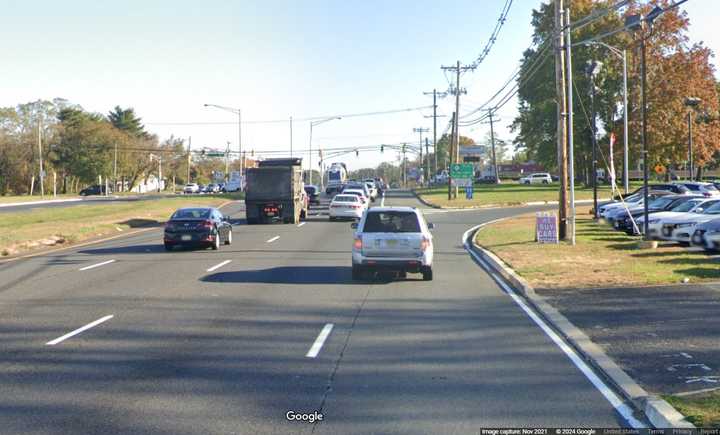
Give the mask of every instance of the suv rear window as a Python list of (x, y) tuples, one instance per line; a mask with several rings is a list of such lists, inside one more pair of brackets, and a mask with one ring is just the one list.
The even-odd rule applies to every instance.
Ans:
[(417, 215), (413, 212), (390, 211), (384, 212), (372, 212), (368, 213), (362, 232), (373, 233), (417, 233), (421, 232), (420, 225)]

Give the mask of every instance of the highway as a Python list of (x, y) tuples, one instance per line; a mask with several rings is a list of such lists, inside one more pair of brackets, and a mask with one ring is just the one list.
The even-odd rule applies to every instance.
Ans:
[[(215, 250), (165, 252), (161, 244), (161, 228), (110, 241), (0, 264), (0, 327), (2, 332), (0, 416), (0, 433), (84, 434), (367, 433), (476, 433), (480, 427), (527, 426), (626, 426), (630, 424), (560, 348), (470, 256), (460, 241), (464, 232), (480, 223), (518, 213), (517, 208), (470, 211), (425, 210), (427, 221), (435, 223), (435, 281), (425, 282), (411, 273), (405, 281), (352, 282), (350, 278), (351, 227), (348, 222), (328, 222), (325, 204), (301, 225), (244, 225), (243, 204), (239, 201), (222, 209), (234, 222), (234, 244)], [(287, 421), (287, 411), (323, 413), (323, 421), (314, 423)], [(385, 205), (422, 205), (408, 193), (389, 193)]]

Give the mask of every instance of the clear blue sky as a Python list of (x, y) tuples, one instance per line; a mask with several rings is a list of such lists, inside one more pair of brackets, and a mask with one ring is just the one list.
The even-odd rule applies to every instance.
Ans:
[[(92, 111), (106, 113), (115, 105), (134, 107), (152, 132), (164, 139), (170, 135), (193, 138), (193, 146), (224, 147), (227, 141), (237, 150), (237, 127), (233, 125), (161, 125), (157, 122), (234, 122), (235, 115), (203, 107), (204, 102), (242, 108), (244, 121), (281, 119), (417, 107), (432, 104), (422, 92), (449, 87), (439, 65), (472, 61), (482, 50), (506, 0), (410, 1), (232, 1), (132, 0), (113, 5), (89, 0), (31, 2), (6, 0), (0, 29), (2, 68), (0, 75), (0, 106), (10, 106), (38, 99), (65, 98)], [(469, 88), (462, 105), (467, 108), (480, 104), (495, 91), (513, 71), (524, 49), (530, 44), (530, 13), (541, 4), (539, 0), (515, 0), (506, 24), (493, 51), (476, 72), (465, 74), (461, 86)], [(313, 144), (334, 147), (417, 141), (413, 127), (432, 127), (429, 110), (390, 115), (336, 120), (315, 128)], [(720, 16), (720, 3), (716, 0), (689, 0), (686, 9), (690, 13), (692, 41), (704, 40), (716, 53), (720, 47), (720, 38), (714, 28)], [(243, 147), (258, 149), (287, 149), (289, 145), (289, 124), (247, 124), (243, 128)], [(374, 165), (383, 160), (395, 160), (395, 154), (387, 152), (344, 157), (351, 168)], [(295, 122), (293, 136), (295, 149), (308, 149), (308, 122)], [(499, 136), (512, 138), (506, 127), (514, 117), (513, 102), (500, 115)], [(489, 127), (482, 125), (462, 133), (480, 140)], [(440, 112), (450, 115), (450, 101), (443, 101)], [(439, 129), (445, 126), (448, 118), (440, 118)]]

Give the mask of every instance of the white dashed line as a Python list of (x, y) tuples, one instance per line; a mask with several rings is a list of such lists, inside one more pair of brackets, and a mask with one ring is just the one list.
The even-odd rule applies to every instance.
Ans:
[(276, 236), (266, 241), (266, 243), (271, 243), (279, 239), (280, 237), (281, 236)]
[(114, 315), (108, 315), (92, 322), (67, 334), (46, 343), (46, 344), (51, 346), (55, 345), (84, 331), (100, 324), (114, 317)]
[(98, 267), (115, 262), (116, 260), (112, 259), (114, 260), (110, 260), (103, 262), (99, 263), (84, 267), (79, 269), (79, 271), (83, 271), (92, 269)]
[(306, 357), (311, 358), (315, 358), (319, 353), (324, 343), (331, 332), (334, 326), (333, 324), (329, 323), (324, 326), (324, 327), (319, 334), (309, 351), (307, 352)]
[(226, 260), (208, 269), (207, 268), (207, 272), (212, 272), (227, 264), (231, 262), (231, 260)]

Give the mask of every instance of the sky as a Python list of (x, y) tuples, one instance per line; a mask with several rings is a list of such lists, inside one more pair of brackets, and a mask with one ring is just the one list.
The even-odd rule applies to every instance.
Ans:
[[(162, 140), (172, 136), (192, 139), (192, 148), (238, 149), (237, 115), (203, 105), (213, 104), (242, 109), (242, 148), (247, 151), (290, 151), (291, 122), (293, 151), (317, 168), (319, 149), (419, 142), (419, 134), (413, 128), (432, 128), (432, 97), (422, 93), (434, 90), (447, 91), (449, 83), (440, 66), (472, 63), (486, 45), (506, 0), (396, 1), (373, 0), (353, 1), (328, 0), (282, 1), (258, 0), (219, 1), (157, 0), (127, 0), (119, 4), (85, 0), (31, 2), (3, 0), (0, 54), (4, 66), (0, 72), (0, 106), (5, 107), (42, 99), (64, 98), (92, 112), (108, 113), (114, 106), (133, 107), (148, 129)], [(523, 52), (531, 43), (531, 11), (540, 6), (541, 0), (515, 0), (491, 53), (475, 71), (463, 74), (460, 85), (468, 91), (461, 98), (461, 114), (478, 106), (497, 91), (516, 68)], [(689, 13), (691, 42), (702, 41), (716, 52), (720, 49), (720, 34), (713, 30), (720, 15), (720, 0), (690, 0), (682, 7)], [(398, 154), (388, 149), (384, 153), (363, 151), (336, 158), (354, 169), (376, 165), (383, 161), (397, 162)], [(343, 117), (314, 126), (311, 155), (308, 118), (419, 108), (427, 108), (373, 116)], [(496, 131), (500, 139), (514, 138), (508, 127), (516, 113), (514, 100), (500, 111)], [(438, 136), (445, 128), (454, 109), (452, 98), (439, 99)], [(482, 124), (461, 130), (462, 134), (482, 141), (490, 126)]]

